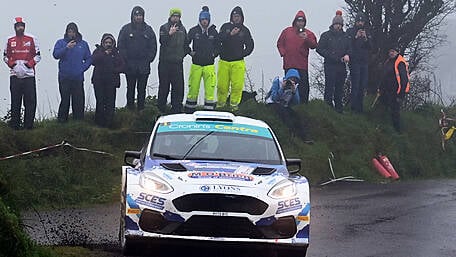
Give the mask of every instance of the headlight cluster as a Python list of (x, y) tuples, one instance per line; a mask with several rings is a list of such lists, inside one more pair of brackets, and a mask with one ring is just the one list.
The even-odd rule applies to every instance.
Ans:
[(160, 178), (152, 174), (148, 173), (143, 173), (140, 175), (139, 182), (140, 186), (145, 189), (165, 194), (170, 193), (174, 190), (171, 185), (170, 185), (166, 182)]
[(268, 195), (272, 198), (277, 199), (288, 198), (294, 196), (297, 192), (295, 183), (289, 180), (283, 180), (275, 185), (268, 193)]

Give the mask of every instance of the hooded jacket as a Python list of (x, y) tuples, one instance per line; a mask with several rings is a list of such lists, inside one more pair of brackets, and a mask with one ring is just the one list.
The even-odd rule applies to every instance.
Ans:
[(283, 69), (286, 70), (292, 68), (300, 69), (304, 70), (308, 70), (308, 61), (309, 49), (315, 49), (317, 46), (317, 41), (316, 37), (314, 33), (308, 29), (304, 28), (304, 34), (305, 32), (308, 38), (304, 39), (299, 36), (300, 32), (296, 26), (296, 22), (299, 17), (303, 17), (306, 23), (306, 17), (304, 12), (300, 10), (296, 14), (291, 26), (284, 29), (278, 39), (277, 43), (277, 47), (281, 57), (283, 57)]
[[(244, 24), (244, 15), (241, 7), (237, 6), (231, 11), (230, 18), (230, 22), (223, 24), (219, 32), (221, 44), (220, 59), (227, 61), (235, 61), (242, 60), (253, 52), (254, 46), (254, 41), (251, 35), (250, 31)], [(242, 18), (240, 24), (235, 24), (232, 18), (234, 13), (240, 14)], [(231, 31), (236, 27), (240, 29), (239, 33), (233, 36), (230, 35)]]
[[(289, 69), (286, 74), (284, 78), (277, 77), (274, 79), (270, 90), (266, 96), (266, 103), (281, 103), (282, 98), (284, 95), (285, 91), (282, 86), (283, 81), (289, 79), (293, 77), (300, 79), (300, 77), (299, 72), (295, 69)], [(295, 105), (300, 103), (300, 99), (299, 92), (297, 89), (294, 92), (292, 97), (290, 101), (290, 105)]]
[(131, 22), (123, 26), (120, 30), (117, 43), (119, 51), (126, 63), (125, 74), (138, 72), (141, 74), (150, 74), (150, 64), (155, 59), (157, 51), (157, 42), (156, 35), (151, 26), (144, 22), (138, 24), (134, 22), (134, 16), (136, 12), (145, 13), (143, 8), (139, 6), (135, 6), (132, 10), (131, 15)]
[(203, 31), (202, 25), (198, 24), (190, 29), (188, 35), (188, 42), (190, 45), (193, 41), (192, 49), (191, 50), (195, 53), (192, 57), (192, 63), (198, 65), (203, 66), (210, 65), (214, 64), (214, 59), (219, 55), (220, 47), (220, 43), (217, 30), (215, 25), (211, 24), (210, 23), (206, 31)]
[(173, 35), (169, 36), (169, 30), (173, 24), (171, 21), (171, 17), (169, 17), (167, 23), (163, 24), (160, 28), (160, 54), (159, 58), (160, 62), (182, 63), (185, 56), (190, 53), (190, 48), (189, 46), (188, 37), (186, 29), (180, 20), (177, 24), (178, 30)]
[[(361, 27), (356, 25), (353, 27), (348, 29), (346, 33), (349, 39), (350, 43), (350, 53), (349, 51), (350, 58), (350, 62), (353, 63), (363, 64), (367, 65), (369, 61), (369, 51), (373, 48), (373, 44), (372, 39), (370, 33), (365, 26)], [(366, 30), (366, 38), (356, 38), (357, 31), (361, 29)]]
[[(59, 60), (59, 70), (58, 75), (59, 79), (67, 79), (80, 81), (84, 81), (84, 72), (90, 67), (92, 63), (91, 54), (89, 47), (86, 41), (84, 41), (81, 34), (78, 30), (76, 23), (68, 23), (63, 39), (58, 40), (54, 46), (53, 55), (54, 58)], [(72, 48), (67, 48), (67, 44), (72, 40), (67, 33), (70, 28), (76, 32), (76, 39), (75, 37), (76, 45)]]
[(349, 41), (346, 34), (343, 30), (337, 31), (331, 25), (329, 30), (322, 34), (318, 43), (316, 50), (324, 59), (324, 64), (337, 64), (344, 65), (341, 59), (344, 55), (349, 54), (350, 48)]
[[(95, 87), (99, 84), (109, 84), (115, 87), (120, 87), (120, 77), (119, 73), (123, 71), (125, 63), (116, 46), (116, 42), (114, 36), (111, 34), (105, 33), (102, 37), (100, 45), (97, 44), (95, 49), (92, 55), (92, 64), (94, 68), (91, 80)], [(103, 42), (107, 39), (111, 39), (113, 42), (112, 50), (110, 54), (105, 53), (107, 49), (103, 47)]]

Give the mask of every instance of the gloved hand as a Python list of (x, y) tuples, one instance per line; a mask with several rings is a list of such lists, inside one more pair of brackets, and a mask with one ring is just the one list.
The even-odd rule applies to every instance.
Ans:
[(25, 78), (28, 69), (25, 65), (24, 63), (17, 63), (13, 68), (14, 74), (15, 72), (16, 77), (21, 78)]

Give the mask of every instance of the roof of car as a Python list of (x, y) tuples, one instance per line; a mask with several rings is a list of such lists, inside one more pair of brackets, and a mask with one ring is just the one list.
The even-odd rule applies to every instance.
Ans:
[(216, 121), (231, 122), (239, 124), (244, 124), (256, 126), (260, 127), (269, 128), (269, 126), (263, 121), (255, 119), (242, 116), (236, 116), (230, 112), (212, 111), (197, 111), (192, 114), (173, 114), (160, 117), (157, 122), (165, 122), (188, 121)]

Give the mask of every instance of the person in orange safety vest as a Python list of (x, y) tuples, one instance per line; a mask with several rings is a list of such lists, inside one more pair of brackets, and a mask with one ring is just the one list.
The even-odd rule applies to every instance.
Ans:
[(385, 104), (386, 107), (390, 108), (392, 117), (393, 125), (396, 131), (400, 133), (401, 132), (400, 117), (400, 110), (401, 104), (405, 98), (406, 94), (409, 93), (410, 87), (410, 77), (408, 68), (408, 64), (402, 55), (399, 54), (399, 48), (393, 47), (388, 50), (388, 57), (383, 66), (383, 75), (380, 88), (381, 102)]

